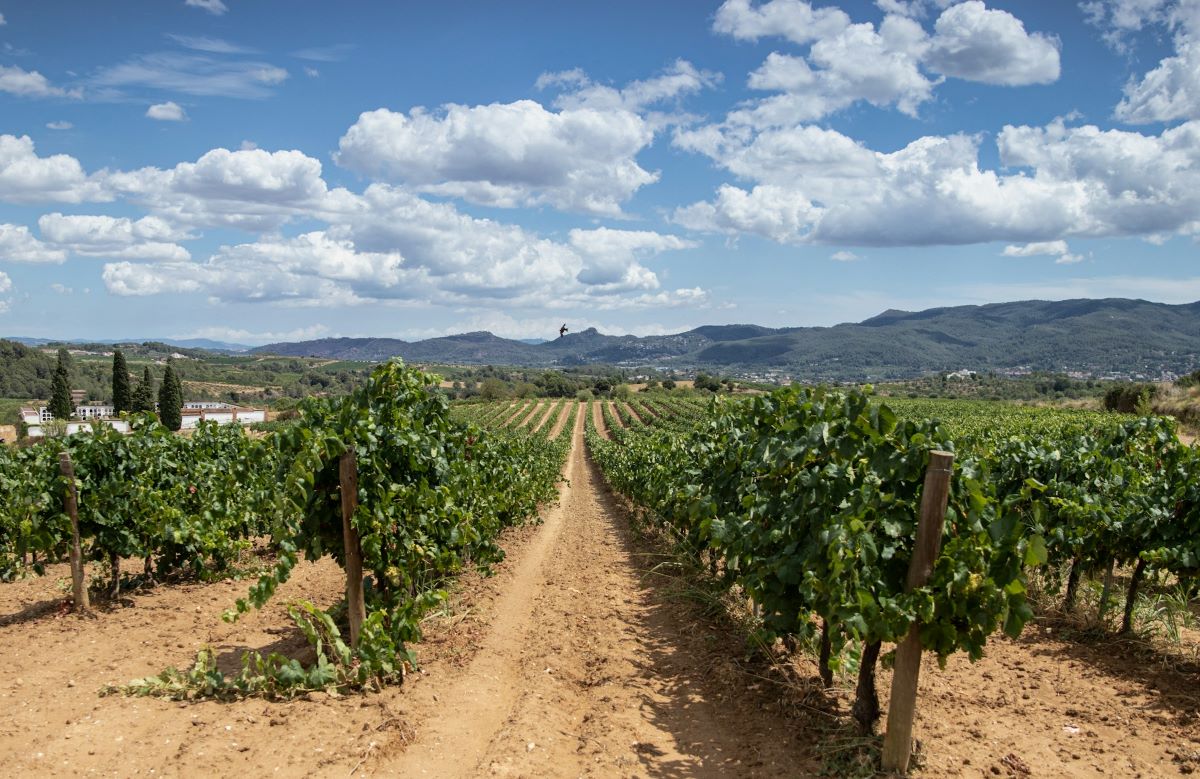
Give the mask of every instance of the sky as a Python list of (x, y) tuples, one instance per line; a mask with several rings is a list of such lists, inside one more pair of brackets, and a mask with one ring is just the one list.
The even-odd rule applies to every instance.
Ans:
[(800, 327), (858, 321), (884, 311), (1032, 299), (1131, 297), (1178, 304), (1200, 298), (1200, 0), (884, 0), (832, 3), (801, 0), (341, 3), (288, 0), (130, 0), (106, 2), (0, 0), (0, 335), (52, 338), (207, 338), (246, 344), (340, 336), (423, 338), (479, 330), (515, 338), (553, 338), (560, 324), (615, 334), (664, 334), (721, 322)]

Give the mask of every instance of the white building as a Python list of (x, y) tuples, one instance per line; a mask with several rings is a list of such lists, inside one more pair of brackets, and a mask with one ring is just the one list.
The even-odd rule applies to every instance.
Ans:
[(196, 427), (203, 421), (210, 421), (219, 424), (239, 424), (246, 425), (266, 421), (266, 413), (265, 409), (242, 408), (222, 403), (218, 404), (197, 402), (189, 402), (184, 404), (182, 412), (182, 424), (181, 429), (192, 429)]

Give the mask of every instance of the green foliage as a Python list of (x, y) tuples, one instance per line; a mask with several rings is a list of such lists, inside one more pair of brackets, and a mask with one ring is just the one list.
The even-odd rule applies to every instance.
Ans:
[(1104, 406), (1107, 410), (1128, 413), (1137, 413), (1144, 416), (1149, 414), (1149, 403), (1158, 394), (1158, 387), (1153, 384), (1126, 383), (1113, 386), (1104, 395)]
[(159, 390), (158, 399), (158, 413), (163, 425), (169, 430), (178, 431), (182, 425), (182, 418), (181, 414), (183, 402), (181, 385), (172, 365), (168, 363), (165, 370), (163, 380)]
[(112, 378), (112, 395), (114, 411), (118, 414), (132, 410), (133, 399), (129, 376), (129, 372), (124, 355), (120, 349), (116, 349), (113, 355)]
[(151, 413), (155, 411), (154, 392), (154, 381), (149, 366), (145, 366), (142, 377), (132, 396), (130, 410), (135, 413), (147, 412)]
[(70, 366), (70, 357), (66, 349), (58, 349), (57, 359), (52, 381), (51, 394), (49, 410), (55, 419), (66, 420), (72, 416), (74, 409), (71, 399), (70, 390), (71, 375)]

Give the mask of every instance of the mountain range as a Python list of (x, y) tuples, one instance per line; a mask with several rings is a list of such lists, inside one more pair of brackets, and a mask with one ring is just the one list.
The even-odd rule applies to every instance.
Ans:
[(412, 342), (388, 338), (330, 338), (257, 347), (251, 353), (376, 361), (398, 356), (410, 362), (565, 367), (597, 364), (724, 371), (741, 375), (778, 374), (817, 379), (866, 379), (899, 378), (956, 369), (1078, 371), (1095, 375), (1146, 376), (1188, 372), (1200, 367), (1200, 303), (1173, 305), (1131, 299), (1112, 298), (1056, 301), (1027, 301), (930, 309), (917, 312), (889, 310), (864, 321), (833, 326), (772, 328), (749, 324), (703, 326), (678, 334), (653, 336), (605, 335), (592, 328), (541, 343), (507, 339), (482, 331)]

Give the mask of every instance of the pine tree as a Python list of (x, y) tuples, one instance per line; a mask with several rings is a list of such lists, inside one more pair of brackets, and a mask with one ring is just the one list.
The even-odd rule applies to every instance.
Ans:
[(64, 421), (70, 418), (74, 410), (70, 392), (70, 357), (65, 349), (60, 348), (58, 351), (56, 367), (53, 376), (51, 398), (49, 405), (49, 411), (55, 419)]
[(170, 430), (177, 431), (182, 427), (182, 390), (180, 382), (171, 366), (168, 362), (159, 391), (159, 417), (162, 424)]
[(114, 351), (112, 372), (113, 396), (114, 413), (118, 414), (131, 410), (133, 401), (127, 365), (123, 353), (118, 349)]
[(150, 367), (146, 366), (141, 380), (133, 393), (131, 405), (131, 411), (136, 412), (153, 412), (155, 408), (154, 403), (154, 399), (153, 378), (151, 374)]

